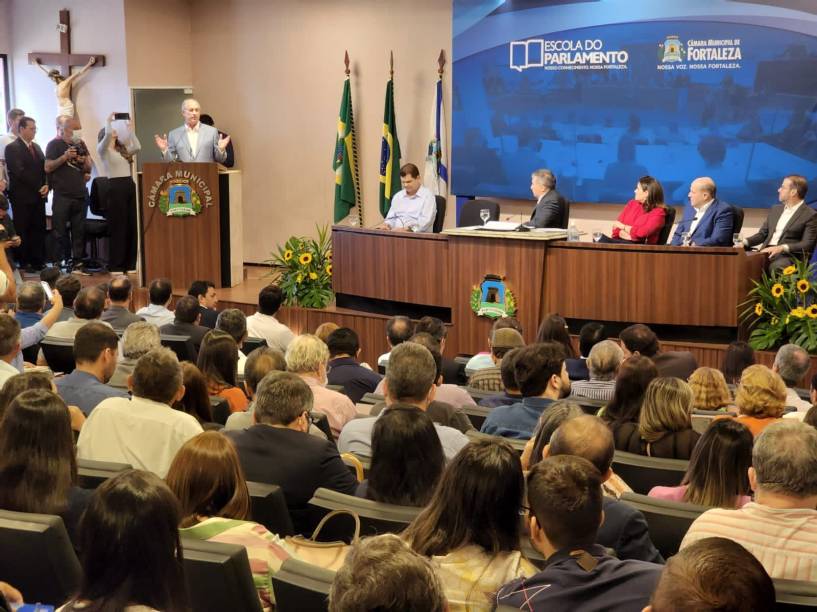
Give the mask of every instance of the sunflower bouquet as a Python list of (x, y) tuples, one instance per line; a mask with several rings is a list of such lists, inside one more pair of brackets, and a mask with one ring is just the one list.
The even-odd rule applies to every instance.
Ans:
[(740, 317), (745, 321), (750, 320), (752, 329), (748, 343), (757, 350), (771, 349), (786, 342), (790, 342), (799, 345), (810, 353), (817, 353), (817, 286), (812, 281), (814, 269), (814, 264), (809, 265), (806, 261), (796, 260), (795, 264), (769, 274), (764, 272), (760, 281), (754, 281), (754, 287), (749, 293), (749, 299), (742, 305), (747, 306)]
[(317, 240), (304, 237), (292, 236), (283, 245), (279, 245), (267, 263), (275, 266), (282, 270), (279, 285), (285, 297), (284, 304), (315, 308), (323, 308), (331, 302), (334, 296), (332, 289), (332, 265), (331, 236), (327, 226), (316, 227), (318, 234)]

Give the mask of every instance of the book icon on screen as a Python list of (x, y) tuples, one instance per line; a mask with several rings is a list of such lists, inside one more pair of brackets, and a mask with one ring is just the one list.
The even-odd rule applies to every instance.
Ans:
[(525, 41), (512, 41), (510, 44), (510, 68), (520, 72), (525, 69), (535, 67), (544, 67), (544, 39), (533, 39)]

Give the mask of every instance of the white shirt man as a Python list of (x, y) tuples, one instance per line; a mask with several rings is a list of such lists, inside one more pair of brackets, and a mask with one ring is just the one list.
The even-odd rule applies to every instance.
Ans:
[(248, 336), (256, 338), (263, 338), (269, 347), (278, 349), (285, 353), (290, 342), (294, 339), (295, 335), (288, 327), (277, 320), (274, 315), (267, 315), (257, 311), (255, 314), (248, 316), (246, 321)]

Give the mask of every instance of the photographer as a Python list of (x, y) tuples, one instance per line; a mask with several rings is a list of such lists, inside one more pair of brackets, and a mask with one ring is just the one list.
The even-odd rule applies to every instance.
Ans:
[[(91, 160), (87, 147), (82, 140), (79, 122), (74, 118), (60, 116), (58, 124), (58, 137), (51, 141), (46, 148), (45, 170), (48, 174), (49, 183), (54, 191), (52, 210), (52, 223), (61, 254), (67, 261), (67, 266), (76, 273), (85, 273), (82, 262), (85, 252), (84, 228), (86, 215), (87, 182), (90, 178)], [(70, 222), (70, 239), (68, 226)]]

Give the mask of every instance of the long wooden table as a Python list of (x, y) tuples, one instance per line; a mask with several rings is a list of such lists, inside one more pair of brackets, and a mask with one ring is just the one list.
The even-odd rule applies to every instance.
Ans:
[(606, 244), (556, 241), (530, 236), (493, 236), (458, 230), (450, 235), (401, 233), (337, 226), (333, 228), (334, 289), (340, 305), (353, 299), (361, 316), (365, 311), (382, 319), (386, 302), (392, 310), (401, 304), (431, 307), (451, 324), (445, 353), (474, 353), (485, 349), (493, 320), (475, 316), (470, 307), (471, 290), (488, 274), (501, 275), (517, 300), (519, 318), (528, 341), (533, 341), (539, 323), (547, 313), (556, 312), (569, 319), (622, 323), (638, 322), (690, 328), (689, 338), (695, 337), (694, 328), (730, 328), (738, 335), (740, 305), (745, 299), (753, 279), (760, 279), (764, 256), (739, 249)]

